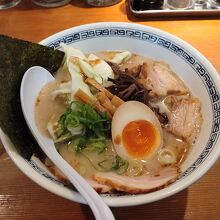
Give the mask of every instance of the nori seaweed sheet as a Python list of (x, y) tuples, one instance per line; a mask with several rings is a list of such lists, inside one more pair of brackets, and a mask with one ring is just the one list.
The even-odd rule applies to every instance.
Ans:
[(27, 69), (33, 66), (38, 65), (43, 67), (53, 74), (57, 71), (63, 61), (64, 53), (61, 51), (37, 44), (17, 39), (2, 35), (0, 35), (0, 127), (9, 137), (22, 156), (28, 159), (34, 154), (39, 154), (41, 152), (40, 148), (32, 136), (27, 126), (21, 109), (20, 98), (20, 86), (22, 78)]

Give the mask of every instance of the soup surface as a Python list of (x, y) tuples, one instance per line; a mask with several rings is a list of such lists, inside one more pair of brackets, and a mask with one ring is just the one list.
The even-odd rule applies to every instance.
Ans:
[[(65, 64), (60, 68), (55, 80), (44, 87), (40, 93), (36, 102), (35, 117), (38, 128), (43, 134), (53, 139), (60, 154), (69, 163), (99, 192), (123, 191), (129, 193), (141, 193), (155, 190), (175, 181), (181, 172), (181, 165), (199, 134), (202, 122), (201, 107), (200, 101), (192, 95), (189, 89), (168, 64), (143, 57), (136, 54), (132, 54), (128, 51), (103, 51), (90, 54), (85, 54), (78, 49), (62, 44), (66, 55)], [(60, 179), (67, 181), (65, 177), (47, 158), (44, 162), (51, 171)]]

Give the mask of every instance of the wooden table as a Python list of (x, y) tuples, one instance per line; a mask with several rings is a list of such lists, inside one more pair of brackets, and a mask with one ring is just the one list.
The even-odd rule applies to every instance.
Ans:
[[(48, 9), (37, 7), (28, 0), (22, 2), (20, 5), (12, 9), (6, 10), (0, 12), (0, 33), (35, 42), (39, 41), (50, 35), (67, 28), (79, 25), (93, 22), (114, 21), (135, 22), (159, 28), (180, 37), (191, 44), (206, 56), (220, 73), (220, 20), (216, 19), (178, 20), (159, 20), (149, 21), (135, 18), (131, 14), (126, 12), (126, 4), (124, 1), (114, 6), (103, 8), (93, 8), (88, 6), (81, 0), (74, 0), (68, 5), (60, 8)], [(86, 205), (82, 205), (64, 199), (52, 194), (38, 186), (20, 172), (8, 157), (6, 153), (0, 153), (0, 219), (4, 220), (23, 219), (88, 219), (94, 219), (90, 210)], [(216, 220), (220, 219), (220, 159), (204, 177), (187, 189), (169, 198), (150, 204), (127, 208), (112, 208), (116, 219), (193, 219), (204, 220), (202, 219)]]

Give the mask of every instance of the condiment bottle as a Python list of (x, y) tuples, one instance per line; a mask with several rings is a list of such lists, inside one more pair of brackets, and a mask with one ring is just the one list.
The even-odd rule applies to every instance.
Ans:
[(96, 6), (100, 7), (113, 5), (118, 3), (122, 0), (87, 0), (87, 2), (89, 5)]
[(164, 0), (134, 0), (133, 3), (133, 9), (138, 11), (143, 10), (155, 10), (162, 9), (164, 2)]

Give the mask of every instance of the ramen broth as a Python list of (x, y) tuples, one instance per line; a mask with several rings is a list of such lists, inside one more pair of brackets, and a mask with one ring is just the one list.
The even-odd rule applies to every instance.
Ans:
[[(64, 73), (61, 68), (56, 77), (56, 80), (48, 84), (43, 88), (38, 97), (36, 103), (35, 114), (35, 118), (37, 126), (41, 133), (49, 137), (50, 136), (47, 130), (47, 125), (50, 120), (57, 121), (64, 112), (66, 108), (66, 105), (63, 100), (58, 99), (52, 100), (51, 95), (52, 91), (58, 88), (59, 84), (66, 81), (70, 80), (70, 74)], [(117, 154), (111, 141), (107, 141), (108, 147), (106, 151), (101, 154), (94, 153), (88, 152), (81, 154), (77, 153), (74, 149), (69, 143), (65, 143), (59, 144), (57, 146), (59, 152), (65, 160), (79, 172), (83, 176), (91, 178), (98, 169), (97, 164), (101, 162), (107, 158), (113, 157)], [(190, 146), (187, 142), (182, 139), (178, 138), (174, 135), (167, 131), (165, 126), (163, 129), (163, 148), (171, 149), (175, 154), (177, 159), (176, 164), (180, 165), (184, 160), (189, 152)], [(137, 174), (140, 175), (146, 173), (154, 173), (163, 166), (158, 162), (157, 155), (150, 160), (141, 160), (141, 171)], [(133, 55), (133, 58), (122, 65), (129, 66), (131, 62), (137, 62), (137, 65), (144, 62), (150, 63), (152, 60), (146, 58), (138, 55)], [(95, 54), (104, 59), (113, 57), (115, 52), (102, 52), (104, 51)], [(131, 165), (131, 168), (135, 169), (130, 171), (130, 174), (135, 176), (135, 170), (136, 169), (135, 161), (132, 161), (133, 167)]]

